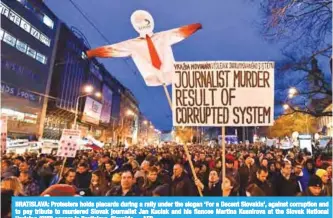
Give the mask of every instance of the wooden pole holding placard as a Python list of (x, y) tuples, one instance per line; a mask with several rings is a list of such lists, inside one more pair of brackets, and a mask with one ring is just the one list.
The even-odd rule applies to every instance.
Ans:
[(222, 146), (222, 156), (221, 154), (222, 162), (222, 182), (226, 181), (225, 180), (226, 174), (226, 169), (225, 156), (226, 158), (225, 149), (225, 128), (224, 126), (221, 128), (222, 132), (222, 140), (221, 138)]
[(62, 178), (63, 173), (66, 161), (67, 161), (67, 157), (65, 157), (60, 171), (59, 177), (59, 181), (58, 181), (59, 183)]
[[(189, 162), (190, 166), (194, 179), (195, 181), (197, 178), (197, 176), (195, 172), (191, 156), (189, 152), (188, 148), (186, 144), (184, 144), (184, 147), (185, 153)], [(172, 112), (173, 112), (173, 110), (171, 98), (169, 93), (165, 84), (163, 84), (163, 86), (165, 93), (166, 96), (170, 107)], [(203, 196), (202, 193), (201, 187), (197, 186), (198, 191), (201, 197)]]

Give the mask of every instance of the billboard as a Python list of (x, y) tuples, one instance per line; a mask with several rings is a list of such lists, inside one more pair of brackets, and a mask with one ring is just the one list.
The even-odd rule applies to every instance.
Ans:
[(100, 120), (102, 108), (102, 104), (99, 102), (87, 96), (83, 113), (82, 121), (95, 124), (98, 125)]
[(101, 122), (106, 124), (110, 123), (111, 115), (112, 98), (113, 92), (107, 87), (109, 86), (104, 85), (103, 88), (102, 93), (103, 99), (103, 103), (100, 120)]

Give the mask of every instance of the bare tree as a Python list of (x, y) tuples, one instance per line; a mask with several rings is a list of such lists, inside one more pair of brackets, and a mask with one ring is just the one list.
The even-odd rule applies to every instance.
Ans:
[[(332, 46), (331, 40), (332, 36), (332, 0), (249, 0), (260, 4), (260, 11), (262, 16), (259, 22), (261, 32), (265, 39), (271, 42), (277, 42), (285, 44), (282, 51), (286, 59), (281, 61), (277, 64), (277, 75), (285, 80), (276, 91), (282, 95), (285, 95), (285, 90), (292, 86), (298, 89), (297, 97), (290, 99), (283, 98), (278, 100), (289, 105), (292, 112), (302, 112), (316, 117), (325, 116), (332, 116), (332, 112), (323, 112), (328, 103), (332, 103), (331, 73), (322, 71), (319, 66), (318, 61), (331, 66)], [(330, 98), (330, 102), (326, 101)]]

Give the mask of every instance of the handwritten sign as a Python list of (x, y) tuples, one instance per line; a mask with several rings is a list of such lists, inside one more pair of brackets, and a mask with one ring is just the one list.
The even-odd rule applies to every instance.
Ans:
[(79, 130), (68, 129), (64, 129), (59, 144), (57, 154), (56, 156), (69, 157), (75, 157), (76, 153), (79, 148), (78, 142), (80, 138), (80, 135), (81, 131)]

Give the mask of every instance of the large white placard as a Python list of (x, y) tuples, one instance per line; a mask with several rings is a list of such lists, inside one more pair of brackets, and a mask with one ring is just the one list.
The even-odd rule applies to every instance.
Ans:
[(80, 130), (68, 129), (64, 129), (62, 135), (61, 140), (60, 138), (57, 154), (56, 156), (69, 157), (75, 157), (76, 153), (79, 148), (79, 146), (78, 142), (80, 138), (80, 134), (81, 132)]
[(210, 61), (208, 62), (179, 62), (175, 63), (175, 72), (173, 78), (173, 87), (172, 91), (173, 107), (173, 126), (264, 126), (273, 125), (274, 111), (274, 62), (246, 62), (224, 61)]
[(83, 121), (95, 124), (99, 124), (100, 118), (101, 117), (102, 105), (101, 103), (89, 97), (86, 98), (86, 99), (84, 111), (82, 119)]

